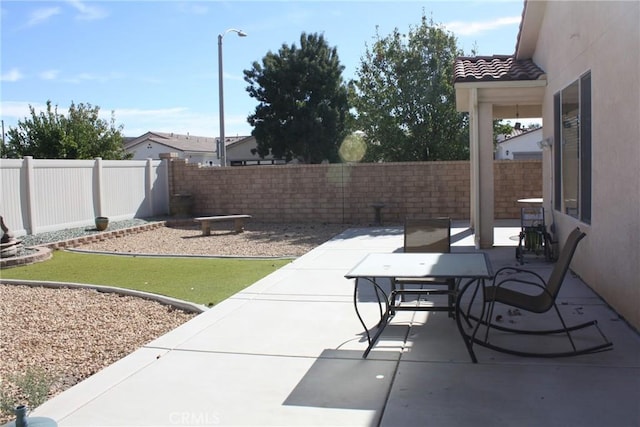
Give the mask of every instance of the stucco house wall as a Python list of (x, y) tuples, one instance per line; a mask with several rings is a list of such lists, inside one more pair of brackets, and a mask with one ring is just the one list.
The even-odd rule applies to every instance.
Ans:
[[(547, 85), (543, 103), (544, 137), (553, 139), (554, 107), (552, 97), (587, 71), (591, 71), (592, 129), (592, 207), (591, 224), (586, 224), (553, 208), (554, 219), (562, 242), (573, 227), (578, 226), (586, 232), (587, 236), (580, 245), (572, 264), (572, 269), (635, 328), (640, 330), (640, 61), (640, 2), (588, 1), (573, 2), (547, 1), (532, 60), (547, 72)], [(553, 177), (553, 150), (545, 149), (543, 157), (543, 196), (548, 205), (553, 199), (553, 180), (560, 177)]]
[(143, 160), (149, 158), (156, 159), (160, 159), (160, 154), (173, 152), (178, 154), (178, 157), (189, 161), (195, 164), (199, 163), (208, 166), (219, 166), (220, 162), (216, 150), (216, 138), (176, 134), (174, 133), (148, 132), (126, 143), (124, 147), (127, 152), (133, 153), (133, 160)]
[[(241, 164), (246, 165), (271, 164), (274, 156), (268, 155), (263, 159), (257, 154), (252, 153), (252, 150), (256, 149), (257, 145), (256, 138), (253, 136), (248, 136), (233, 142), (227, 146), (227, 157), (231, 165), (239, 165)], [(284, 163), (282, 160), (277, 163)]]
[[(168, 153), (176, 153), (179, 158), (187, 160), (192, 164), (200, 164), (204, 166), (220, 166), (220, 159), (217, 152), (219, 138), (185, 135), (173, 133), (153, 132), (148, 132), (138, 137), (132, 139), (125, 144), (125, 150), (133, 155), (133, 160), (143, 160), (148, 158), (159, 159), (161, 154)], [(225, 137), (227, 160), (233, 165), (246, 165), (271, 164), (272, 156), (268, 156), (262, 159), (251, 151), (257, 147), (256, 139), (252, 136)], [(285, 162), (277, 161), (281, 164)]]
[(215, 152), (213, 153), (205, 153), (182, 151), (177, 150), (173, 147), (152, 141), (148, 141), (138, 145), (133, 149), (127, 151), (133, 152), (133, 160), (144, 160), (148, 158), (155, 159), (160, 159), (160, 153), (179, 152), (179, 157), (188, 160), (193, 163), (200, 163), (206, 165), (212, 166), (214, 165), (219, 166), (220, 162)]

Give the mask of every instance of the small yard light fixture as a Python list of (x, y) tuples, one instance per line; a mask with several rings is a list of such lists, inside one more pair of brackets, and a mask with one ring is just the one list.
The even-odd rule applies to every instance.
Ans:
[(218, 35), (218, 51), (219, 73), (219, 105), (220, 127), (220, 138), (218, 146), (218, 152), (221, 162), (221, 166), (226, 166), (227, 162), (224, 123), (224, 106), (223, 83), (223, 65), (222, 42), (225, 35), (230, 32), (234, 32), (238, 34), (239, 37), (247, 37), (247, 34), (241, 30), (236, 29), (228, 29), (223, 33)]

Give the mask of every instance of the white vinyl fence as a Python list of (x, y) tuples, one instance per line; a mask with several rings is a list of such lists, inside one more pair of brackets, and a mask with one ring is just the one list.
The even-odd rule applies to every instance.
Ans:
[(169, 213), (168, 179), (168, 161), (150, 160), (65, 160), (36, 159), (26, 157), (22, 159), (0, 159), (0, 214), (7, 226), (15, 236), (93, 225), (96, 216), (105, 216), (114, 221), (165, 215)]

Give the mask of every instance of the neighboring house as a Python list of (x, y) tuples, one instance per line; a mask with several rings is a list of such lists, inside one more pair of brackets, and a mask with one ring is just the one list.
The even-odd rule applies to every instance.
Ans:
[(228, 162), (232, 166), (263, 165), (284, 164), (285, 160), (275, 160), (272, 155), (266, 156), (263, 160), (256, 152), (257, 143), (255, 136), (247, 136), (229, 143), (226, 146)]
[(133, 139), (125, 144), (125, 150), (130, 153), (133, 153), (133, 159), (138, 160), (150, 158), (155, 159), (159, 159), (161, 153), (167, 153), (172, 152), (177, 153), (179, 158), (184, 159), (188, 159), (190, 163), (198, 163), (211, 166), (220, 164), (217, 153), (216, 138), (186, 135), (173, 133), (153, 132), (147, 132), (141, 136)]
[(510, 135), (498, 135), (497, 139), (498, 143), (496, 149), (495, 160), (530, 160), (534, 159), (538, 160), (542, 159), (542, 148), (541, 143), (543, 139), (543, 133), (542, 128), (538, 128), (526, 130), (520, 127), (520, 123), (517, 123)]
[[(178, 158), (188, 159), (190, 163), (199, 163), (206, 166), (220, 166), (220, 159), (218, 155), (218, 144), (219, 138), (186, 135), (173, 133), (153, 132), (148, 132), (139, 137), (125, 139), (124, 146), (126, 151), (133, 154), (133, 159), (137, 160), (150, 158), (159, 159), (161, 153), (177, 152)], [(285, 162), (273, 160), (273, 156), (268, 156), (264, 159), (253, 153), (257, 146), (255, 136), (238, 136), (236, 137), (225, 137), (228, 162), (231, 166), (248, 165), (280, 164)]]
[(492, 119), (512, 117), (515, 111), (520, 111), (520, 117), (543, 117), (543, 199), (550, 229), (558, 241), (563, 242), (573, 228), (579, 227), (588, 234), (577, 249), (571, 268), (636, 329), (640, 329), (640, 161), (640, 39), (640, 2), (605, 1), (526, 1), (514, 56), (457, 58), (455, 72), (456, 103), (459, 111), (468, 111), (470, 115), (470, 143), (472, 164), (471, 215), (479, 248), (493, 245), (493, 166)]

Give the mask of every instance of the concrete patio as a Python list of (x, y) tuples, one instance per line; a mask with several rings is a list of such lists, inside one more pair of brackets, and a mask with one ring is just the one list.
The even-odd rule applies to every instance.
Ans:
[[(568, 274), (558, 299), (568, 324), (595, 319), (614, 346), (612, 351), (561, 359), (535, 359), (506, 355), (475, 346), (479, 364), (472, 364), (454, 321), (443, 312), (398, 313), (366, 360), (361, 357), (367, 342), (353, 308), (353, 283), (343, 276), (369, 252), (393, 252), (402, 247), (403, 236), (401, 227), (352, 228), (180, 327), (154, 341), (39, 407), (31, 416), (51, 417), (61, 426), (159, 426), (198, 425), (275, 426), (309, 425), (340, 426), (640, 426), (640, 337), (578, 278)], [(517, 266), (514, 253), (519, 227), (514, 223), (497, 224), (494, 248), (488, 251), (494, 270), (506, 265)], [(473, 251), (473, 236), (465, 223), (453, 223), (454, 251)], [(529, 254), (524, 265), (546, 277), (553, 265)], [(361, 309), (369, 320), (376, 318), (377, 304), (362, 302)], [(528, 321), (527, 315), (509, 321)]]

